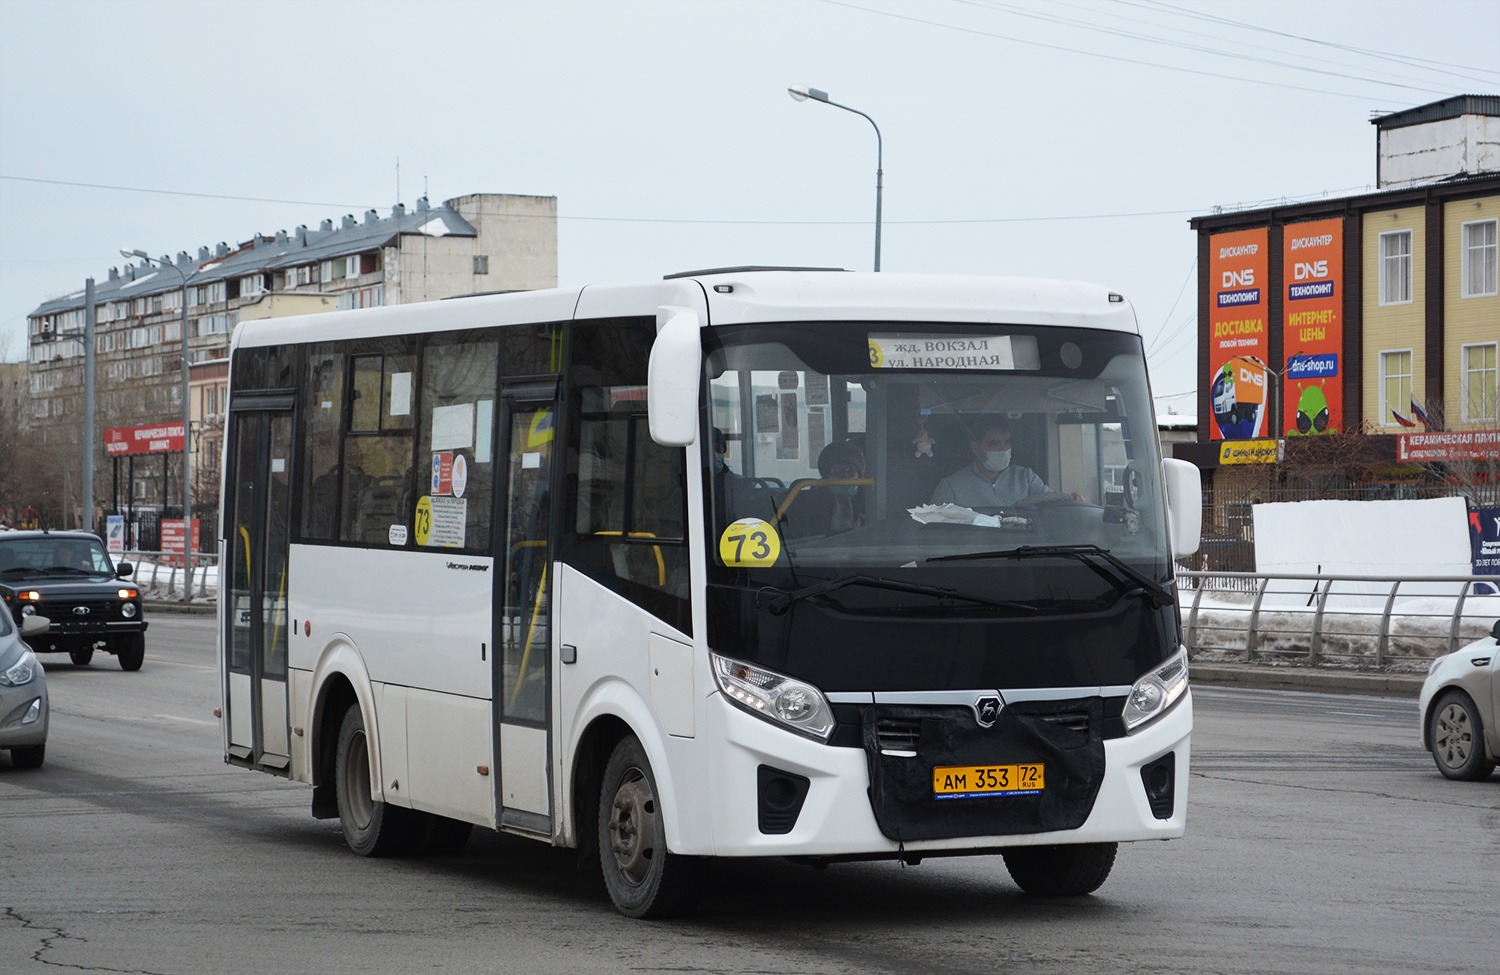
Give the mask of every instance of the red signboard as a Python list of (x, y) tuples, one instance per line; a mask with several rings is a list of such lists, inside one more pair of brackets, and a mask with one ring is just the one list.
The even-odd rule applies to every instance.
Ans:
[(1398, 439), (1398, 460), (1414, 462), (1482, 460), (1500, 458), (1500, 433), (1493, 431), (1461, 431), (1412, 434), (1399, 434)]
[(1212, 440), (1254, 439), (1268, 436), (1270, 399), (1266, 366), (1268, 355), (1268, 230), (1260, 229), (1211, 235), (1208, 275), (1210, 306), (1209, 382), (1213, 417), (1210, 432)]
[(1288, 436), (1313, 436), (1340, 432), (1342, 425), (1342, 305), (1344, 294), (1342, 220), (1333, 219), (1285, 226), (1283, 249), (1283, 346), (1285, 353), (1283, 391), (1283, 433)]
[(104, 441), (108, 455), (114, 456), (157, 453), (182, 452), (184, 444), (183, 423), (162, 424), (115, 428), (109, 428), (104, 431)]
[[(161, 519), (160, 524), (160, 546), (163, 554), (162, 565), (178, 565), (182, 564), (183, 542), (183, 519)], [(195, 553), (201, 551), (200, 538), (200, 519), (195, 518), (192, 523), (193, 541), (193, 549)]]

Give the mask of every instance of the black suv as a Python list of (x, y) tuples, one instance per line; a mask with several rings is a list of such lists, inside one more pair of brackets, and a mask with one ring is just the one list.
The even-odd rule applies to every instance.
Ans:
[(134, 570), (128, 562), (115, 567), (98, 536), (79, 531), (0, 531), (0, 597), (18, 625), (26, 616), (41, 615), (52, 621), (47, 633), (27, 640), (34, 652), (68, 652), (74, 664), (87, 665), (99, 648), (116, 655), (123, 670), (136, 671), (143, 665), (146, 629), (138, 587), (123, 580)]

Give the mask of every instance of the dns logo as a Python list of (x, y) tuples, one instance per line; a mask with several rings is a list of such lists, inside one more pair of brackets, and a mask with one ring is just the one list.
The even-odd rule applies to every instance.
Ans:
[(1320, 260), (1313, 262), (1296, 262), (1294, 268), (1294, 280), (1299, 281), (1314, 279), (1322, 279), (1328, 277), (1328, 260)]
[(1246, 269), (1239, 271), (1223, 271), (1223, 288), (1229, 288), (1251, 286), (1255, 285), (1254, 269)]

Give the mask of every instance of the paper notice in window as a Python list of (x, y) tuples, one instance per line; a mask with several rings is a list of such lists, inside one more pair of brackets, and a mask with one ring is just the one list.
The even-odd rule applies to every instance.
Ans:
[(418, 543), (428, 547), (464, 548), (466, 539), (466, 519), (467, 499), (434, 496), (422, 499), (430, 504), (430, 520), (425, 541), (421, 536), (421, 513), (419, 513)]
[(474, 460), (479, 464), (486, 464), (491, 463), (493, 414), (493, 400), (479, 400), (476, 405)]
[(458, 405), (435, 407), (432, 412), (430, 449), (435, 452), (473, 448), (475, 428), (475, 412), (473, 403), (456, 404)]
[(408, 372), (391, 374), (390, 404), (390, 416), (406, 416), (411, 414), (411, 389), (412, 373)]

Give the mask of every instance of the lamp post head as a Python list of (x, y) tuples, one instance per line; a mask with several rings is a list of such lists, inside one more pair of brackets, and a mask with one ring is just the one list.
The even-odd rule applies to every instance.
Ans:
[(135, 257), (143, 259), (149, 262), (151, 259), (145, 251), (137, 249), (121, 249), (120, 254), (127, 258)]
[(829, 98), (828, 94), (821, 90), (802, 85), (794, 85), (787, 89), (788, 93), (793, 100), (801, 102), (811, 98), (818, 101), (827, 102)]

